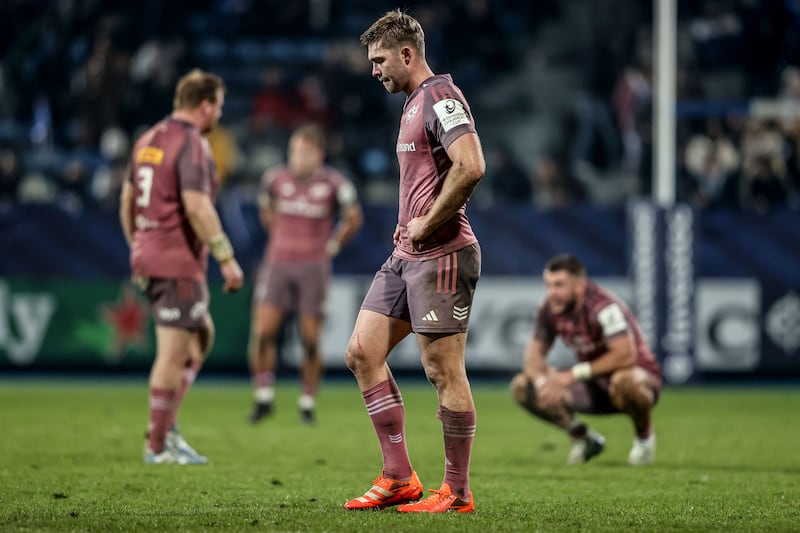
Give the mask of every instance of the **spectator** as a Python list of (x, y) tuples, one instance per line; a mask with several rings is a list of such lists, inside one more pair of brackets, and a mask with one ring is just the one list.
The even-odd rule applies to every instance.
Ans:
[(684, 159), (688, 180), (688, 200), (694, 206), (700, 208), (712, 208), (722, 206), (732, 207), (738, 205), (738, 171), (741, 157), (729, 138), (724, 134), (719, 119), (710, 119), (707, 123), (707, 133), (694, 135), (688, 142), (684, 152)]

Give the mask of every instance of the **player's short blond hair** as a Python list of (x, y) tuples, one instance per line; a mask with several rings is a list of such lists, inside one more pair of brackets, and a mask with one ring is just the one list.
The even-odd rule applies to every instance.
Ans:
[(320, 151), (325, 152), (326, 148), (326, 137), (324, 129), (318, 123), (307, 123), (298, 127), (292, 132), (291, 136), (305, 139), (318, 147)]
[(218, 90), (225, 91), (225, 86), (222, 78), (217, 75), (197, 69), (193, 69), (177, 81), (173, 103), (174, 110), (185, 109), (194, 109), (206, 100), (216, 104)]
[(425, 50), (425, 36), (421, 25), (415, 18), (399, 9), (395, 9), (386, 13), (369, 27), (360, 37), (361, 44), (366, 47), (376, 44), (384, 48), (393, 49), (405, 45), (410, 45), (424, 56)]

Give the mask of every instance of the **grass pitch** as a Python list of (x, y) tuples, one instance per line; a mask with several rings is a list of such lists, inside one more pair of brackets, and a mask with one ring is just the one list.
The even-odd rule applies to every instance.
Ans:
[[(569, 443), (563, 434), (531, 417), (513, 404), (504, 384), (474, 384), (479, 424), (472, 458), (472, 486), (477, 504), (473, 515), (402, 515), (390, 509), (380, 512), (348, 512), (341, 508), (345, 500), (363, 493), (380, 470), (380, 451), (354, 380), (329, 381), (320, 392), (317, 426), (301, 426), (296, 408), (297, 385), (279, 384), (275, 415), (256, 427), (244, 422), (252, 400), (247, 381), (212, 381), (201, 377), (186, 400), (180, 418), (184, 435), (194, 447), (211, 458), (208, 466), (142, 465), (143, 433), (148, 413), (146, 379), (39, 380), (6, 378), (0, 382), (0, 531), (418, 531), (422, 532), (509, 531), (800, 531), (800, 395), (797, 388), (667, 388), (655, 413), (659, 448), (655, 466), (635, 468), (625, 463), (633, 432), (623, 416), (585, 418), (608, 438), (605, 453), (585, 465), (565, 466)], [(434, 391), (424, 382), (400, 380), (407, 411), (407, 433), (411, 458), (426, 488), (438, 488), (443, 474), (442, 438)]]

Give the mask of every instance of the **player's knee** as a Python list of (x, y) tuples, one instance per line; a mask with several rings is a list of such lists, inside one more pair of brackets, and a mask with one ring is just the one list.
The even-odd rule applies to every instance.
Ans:
[(356, 374), (360, 371), (368, 367), (369, 360), (364, 350), (359, 346), (351, 341), (348, 345), (344, 357), (346, 366), (354, 373)]
[(651, 395), (647, 386), (647, 377), (645, 372), (639, 368), (635, 367), (617, 371), (612, 375), (609, 387), (609, 394), (614, 404), (619, 408), (623, 408), (629, 404), (640, 404), (644, 401), (651, 401), (650, 397)]

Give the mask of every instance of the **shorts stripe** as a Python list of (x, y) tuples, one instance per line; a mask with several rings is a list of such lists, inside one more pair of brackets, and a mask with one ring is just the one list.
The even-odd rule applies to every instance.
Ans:
[(458, 268), (457, 253), (452, 253), (446, 256), (438, 258), (437, 286), (436, 293), (449, 293), (456, 294), (457, 290)]
[(457, 289), (458, 269), (458, 261), (456, 252), (451, 254), (452, 258), (451, 287), (451, 291), (454, 295)]

